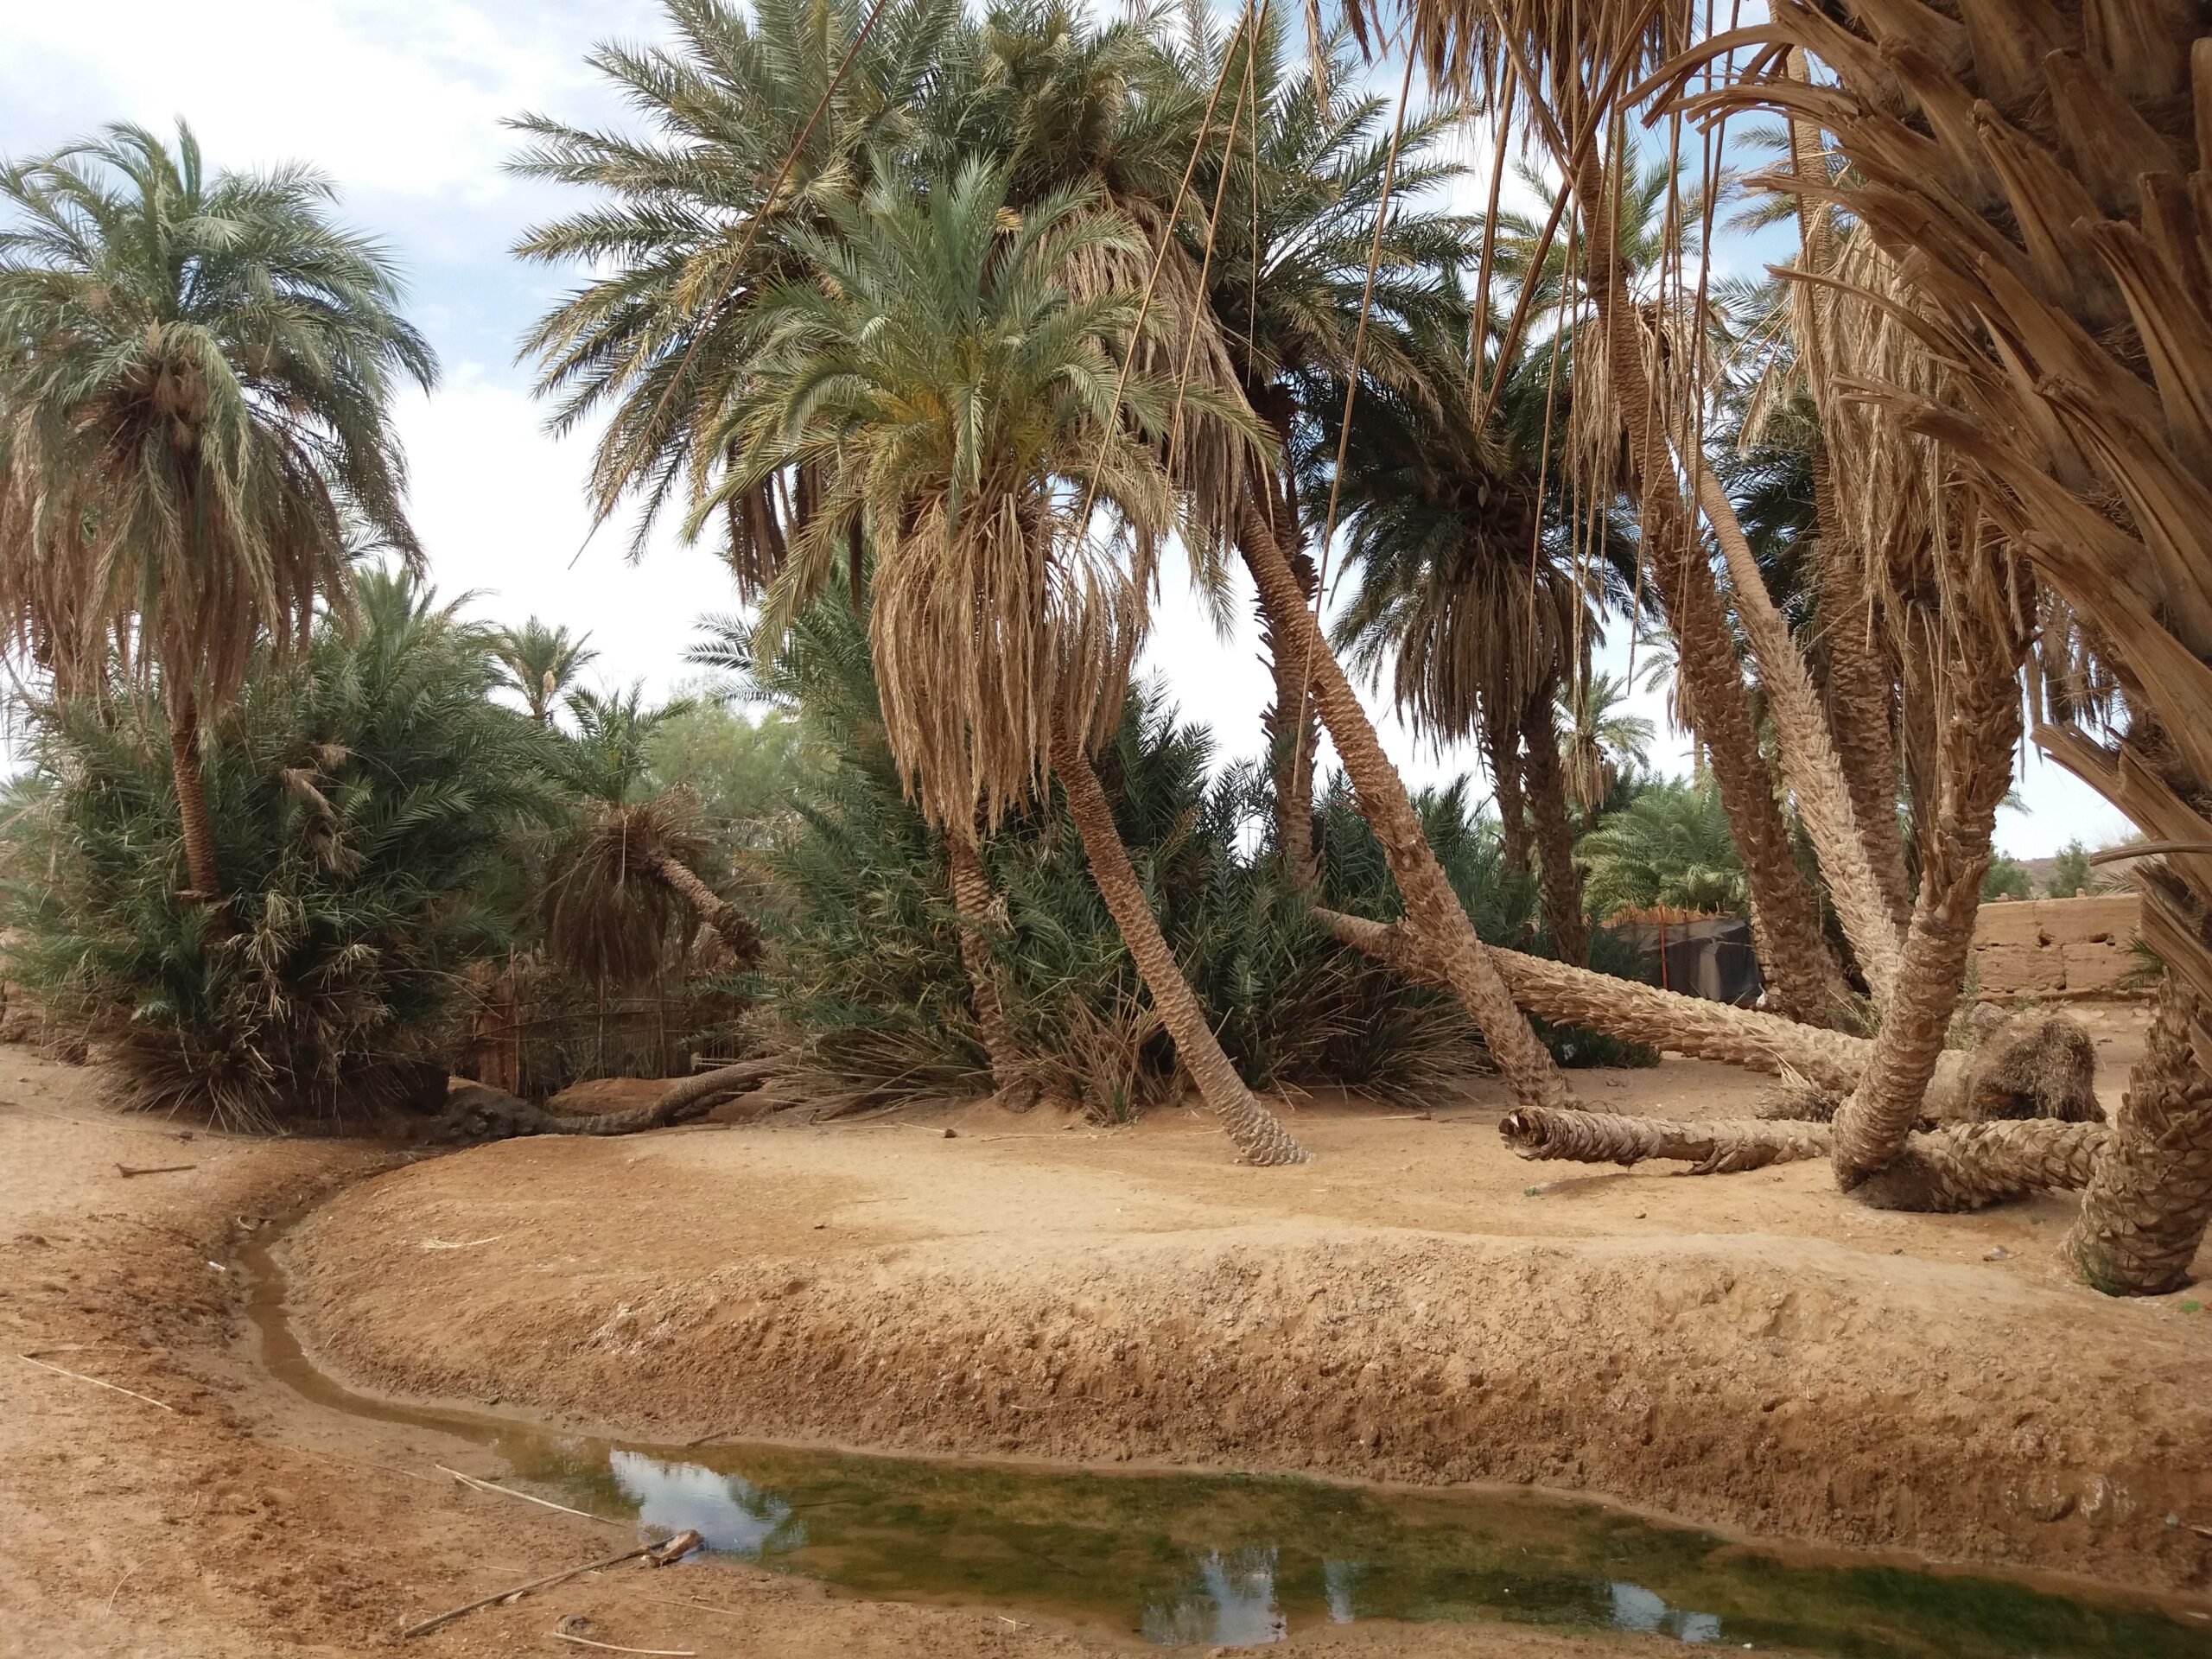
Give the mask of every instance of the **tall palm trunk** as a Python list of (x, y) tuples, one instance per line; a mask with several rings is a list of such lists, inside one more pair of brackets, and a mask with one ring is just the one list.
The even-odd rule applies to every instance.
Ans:
[(2090, 1285), (2114, 1294), (2159, 1294), (2183, 1285), (2212, 1214), (2212, 1080), (2197, 1061), (2196, 1033), (2203, 1004), (2184, 982), (2169, 976), (2161, 984), (2158, 1009), (2142, 1054), (2131, 1070), (2124, 1103), (2110, 1141), (2093, 1173), (2076, 1221), (2061, 1252)]
[(1514, 878), (1526, 877), (1531, 868), (1531, 843), (1516, 723), (1506, 711), (1483, 708), (1478, 710), (1481, 741), (1492, 779), (1494, 798), (1501, 825), (1502, 860), (1505, 871)]
[(1850, 996), (1821, 931), (1814, 895), (1797, 866), (1794, 849), (1745, 696), (1716, 582), (1701, 548), (1685, 539), (1689, 532), (1671, 485), (1645, 494), (1644, 536), (1650, 548), (1650, 576), (1678, 645), (1677, 671), (1688, 687), (1689, 708), (1746, 874), (1757, 951), (1771, 999), (1783, 1012), (1800, 1019), (1828, 1024)]
[(961, 919), (960, 950), (974, 1009), (998, 1095), (1003, 1102), (1011, 1102), (1027, 1092), (1021, 1050), (1005, 1013), (999, 970), (988, 942), (998, 925), (997, 899), (977, 848), (962, 836), (948, 836), (951, 893)]
[(1560, 960), (1580, 965), (1587, 960), (1588, 925), (1583, 912), (1581, 874), (1574, 861), (1564, 769), (1560, 761), (1553, 690), (1556, 671), (1528, 705), (1522, 722), (1526, 742), (1525, 766), (1528, 798), (1534, 819), (1547, 930)]
[(1942, 794), (1928, 859), (1897, 976), (1864, 1077), (1835, 1119), (1834, 1169), (1839, 1185), (1848, 1191), (1889, 1164), (1902, 1150), (1920, 1115), (1961, 990), (1983, 879), (1990, 863), (1995, 813), (2012, 779), (2020, 724), (2016, 653), (1995, 631), (1961, 619), (1956, 651), (1943, 677), (1951, 701), (1941, 735)]
[[(1320, 868), (1313, 836), (1313, 800), (1319, 732), (1307, 680), (1306, 653), (1300, 636), (1283, 637), (1261, 607), (1262, 641), (1274, 685), (1274, 702), (1262, 715), (1274, 787), (1278, 846), (1287, 879), (1297, 891), (1309, 891), (1318, 882)], [(1246, 489), (1262, 497), (1272, 531), (1308, 603), (1319, 591), (1319, 574), (1303, 542), (1294, 489), (1286, 467), (1281, 488), (1267, 474), (1248, 474)], [(1249, 566), (1252, 554), (1239, 537)]]
[(1219, 1116), (1244, 1162), (1266, 1166), (1306, 1162), (1311, 1157), (1251, 1093), (1223, 1050), (1160, 928), (1126, 852), (1103, 788), (1077, 736), (1058, 729), (1052, 741), (1052, 769), (1062, 783), (1096, 884), (1173, 1039), (1179, 1063), (1188, 1071), (1209, 1107)]
[(647, 850), (645, 859), (653, 874), (723, 939), (739, 962), (748, 967), (758, 962), (763, 950), (758, 929), (742, 912), (716, 893), (693, 871), (664, 848)]
[[(1782, 768), (1826, 873), (1840, 918), (1878, 1002), (1886, 1000), (1897, 968), (1897, 938), (1858, 830), (1848, 789), (1801, 654), (1770, 595), (1731, 502), (1700, 454), (1680, 457), (1730, 570), (1738, 620), (1751, 647), (1776, 730)], [(1587, 230), (1589, 284), (1605, 352), (1611, 396), (1629, 441), (1646, 534), (1663, 524), (1667, 532), (1656, 543), (1663, 550), (1696, 546), (1695, 527), (1683, 509), (1676, 483), (1676, 448), (1666, 429), (1665, 409), (1646, 372), (1642, 327), (1617, 252), (1605, 170), (1593, 149), (1586, 153), (1575, 182)], [(1783, 925), (1770, 899), (1762, 894), (1769, 927)], [(1690, 639), (1677, 626), (1685, 663), (1691, 655)], [(1712, 713), (1711, 699), (1693, 697), (1700, 714)]]
[(1566, 1080), (1522, 1014), (1428, 844), (1402, 781), (1388, 758), (1346, 676), (1320, 636), (1319, 626), (1269, 528), (1248, 503), (1243, 516), (1247, 553), (1269, 625), (1279, 638), (1298, 639), (1310, 664), (1313, 698), (1404, 900), (1408, 922), (1436, 958), (1452, 991), (1481, 1029), (1486, 1044), (1522, 1104), (1565, 1106), (1574, 1101)]
[(1913, 900), (1897, 811), (1898, 760), (1892, 733), (1893, 682), (1869, 632), (1864, 563), (1844, 528), (1835, 499), (1834, 471), (1824, 446), (1816, 446), (1813, 458), (1813, 480), (1820, 545), (1817, 607), (1827, 666), (1825, 702), (1834, 748), (1844, 771), (1858, 827), (1885, 902), (1900, 934), (1909, 925)]
[(224, 897), (216, 862), (211, 823), (199, 754), (200, 738), (196, 702), (188, 688), (179, 687), (169, 703), (169, 740), (182, 840), (194, 903), (211, 906), (219, 904)]

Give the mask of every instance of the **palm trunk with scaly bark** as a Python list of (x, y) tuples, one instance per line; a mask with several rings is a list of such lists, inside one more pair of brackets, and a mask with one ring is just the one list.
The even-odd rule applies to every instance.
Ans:
[(1435, 957), (1447, 986), (1480, 1029), (1489, 1050), (1522, 1103), (1560, 1107), (1574, 1103), (1566, 1079), (1518, 1008), (1427, 842), (1410, 798), (1340, 665), (1320, 636), (1319, 626), (1271, 532), (1248, 503), (1243, 517), (1248, 555), (1269, 626), (1280, 638), (1297, 638), (1309, 662), (1312, 696), (1403, 899), (1408, 925)]
[(1869, 636), (1863, 564), (1843, 529), (1834, 497), (1834, 477), (1825, 449), (1816, 448), (1812, 462), (1816, 519), (1820, 528), (1818, 610), (1827, 664), (1825, 702), (1834, 747), (1845, 772), (1859, 828), (1878, 884), (1900, 935), (1909, 927), (1913, 899), (1897, 812), (1898, 762), (1891, 730), (1893, 685)]
[(1693, 1173), (1728, 1173), (1828, 1156), (1831, 1135), (1827, 1126), (1815, 1123), (1752, 1120), (1685, 1122), (1604, 1113), (1523, 1109), (1510, 1113), (1500, 1123), (1501, 1136), (1516, 1155), (1526, 1160), (1616, 1164), (1626, 1167), (1652, 1158), (1688, 1161)]
[(1581, 876), (1574, 861), (1564, 770), (1560, 762), (1551, 680), (1548, 679), (1540, 695), (1531, 699), (1522, 720), (1526, 745), (1525, 769), (1529, 804), (1534, 818), (1547, 930), (1560, 959), (1577, 966), (1587, 962), (1588, 925), (1583, 912)]
[(1865, 1076), (1837, 1116), (1834, 1163), (1838, 1183), (1848, 1192), (1897, 1156), (1918, 1118), (1961, 995), (1984, 876), (1990, 864), (1995, 812), (2012, 783), (2020, 728), (2016, 652), (1997, 631), (1962, 620), (1946, 677), (1951, 700), (1940, 740), (1942, 794), (1933, 836), (1896, 986), (1882, 1020)]
[(2188, 987), (2171, 976), (2162, 983), (2158, 1010), (2142, 1054), (2131, 1070), (2123, 1107), (2104, 1154), (2092, 1173), (2079, 1217), (2063, 1245), (2062, 1255), (2091, 1286), (2113, 1294), (2160, 1294), (2184, 1285), (2212, 1212), (2212, 1081), (2198, 1061), (2196, 1033), (2202, 1004)]
[(181, 835), (193, 902), (212, 907), (220, 904), (224, 897), (219, 874), (200, 757), (196, 702), (188, 690), (174, 696), (169, 709), (169, 739)]
[[(1518, 1006), (1553, 1023), (1580, 1025), (1627, 1040), (1764, 1072), (1794, 1073), (1831, 1095), (1847, 1095), (1857, 1085), (1874, 1052), (1872, 1040), (1770, 1014), (1675, 992), (1494, 946), (1489, 952)], [(1448, 989), (1424, 942), (1400, 924), (1384, 923), (1319, 906), (1313, 913), (1332, 937), (1408, 976)], [(1923, 1100), (1928, 1117), (1964, 1117), (1971, 1110), (1972, 1057), (1961, 1050), (1942, 1053)]]
[[(1885, 1000), (1897, 968), (1897, 938), (1859, 838), (1847, 786), (1801, 655), (1770, 594), (1726, 493), (1699, 454), (1681, 458), (1729, 568), (1736, 597), (1736, 613), (1752, 649), (1776, 729), (1783, 772), (1827, 875), (1840, 918), (1878, 1001)], [(1616, 251), (1605, 174), (1593, 149), (1586, 156), (1576, 184), (1587, 231), (1589, 283), (1605, 350), (1611, 396), (1629, 442), (1646, 536), (1664, 526), (1654, 541), (1662, 559), (1698, 546), (1677, 489), (1675, 447), (1665, 428), (1665, 412), (1646, 373), (1642, 326)], [(1694, 691), (1693, 702), (1701, 715), (1713, 714), (1716, 701), (1740, 702), (1740, 688), (1724, 699), (1718, 689)], [(1791, 918), (1777, 913), (1774, 896), (1762, 893), (1760, 907), (1769, 928), (1789, 927)], [(1685, 667), (1694, 655), (1692, 633), (1675, 620)], [(1769, 849), (1764, 856), (1772, 863), (1780, 849)], [(1709, 640), (1713, 631), (1700, 627), (1696, 636)]]
[[(1262, 715), (1274, 783), (1278, 844), (1286, 877), (1296, 891), (1310, 891), (1319, 880), (1319, 868), (1313, 834), (1313, 798), (1319, 730), (1307, 684), (1302, 639), (1294, 632), (1287, 638), (1272, 626), (1262, 607), (1262, 639), (1274, 686), (1274, 702)], [(1309, 603), (1318, 591), (1320, 575), (1303, 544), (1294, 496), (1287, 482), (1279, 491), (1269, 477), (1255, 474), (1248, 477), (1246, 488), (1263, 497), (1275, 538)]]
[[(1845, 774), (1859, 839), (1898, 939), (1909, 929), (1913, 899), (1897, 814), (1897, 762), (1891, 734), (1892, 677), (1881, 670), (1869, 632), (1866, 556), (1847, 529), (1837, 498), (1837, 467), (1830, 447), (1834, 423), (1815, 438), (1810, 460), (1818, 552), (1818, 616), (1827, 668), (1823, 701), (1834, 748)], [(1817, 408), (1827, 410), (1834, 394), (1827, 321), (1833, 308), (1828, 296), (1817, 291), (1803, 297), (1798, 348)], [(1796, 197), (1803, 267), (1819, 274), (1830, 269), (1835, 233), (1831, 206), (1807, 193)], [(1793, 174), (1826, 187), (1831, 179), (1816, 128), (1801, 118), (1787, 122)], [(1793, 53), (1789, 69), (1796, 79), (1810, 81), (1809, 67), (1802, 53)]]
[(740, 963), (748, 967), (758, 962), (763, 950), (758, 930), (743, 912), (715, 893), (695, 872), (666, 850), (654, 849), (645, 855), (654, 874), (722, 938)]
[(1005, 1014), (998, 968), (988, 940), (997, 926), (997, 899), (977, 849), (957, 835), (948, 836), (951, 893), (961, 919), (960, 950), (974, 1009), (998, 1096), (1010, 1102), (1025, 1092), (1021, 1050)]
[(1701, 550), (1687, 540), (1689, 531), (1670, 485), (1646, 502), (1644, 523), (1652, 582), (1678, 643), (1677, 673), (1682, 677), (1714, 783), (1747, 874), (1756, 948), (1771, 1000), (1783, 1011), (1801, 1020), (1828, 1022), (1850, 995), (1822, 934), (1814, 895), (1802, 874), (1738, 676), (1717, 584)]
[(1250, 1092), (1224, 1052), (1157, 923), (1125, 849), (1102, 786), (1077, 737), (1056, 731), (1052, 741), (1052, 765), (1064, 788), (1097, 886), (1174, 1044), (1179, 1061), (1190, 1074), (1208, 1106), (1219, 1116), (1244, 1162), (1266, 1166), (1306, 1162), (1311, 1157)]
[(1509, 875), (1526, 876), (1531, 870), (1531, 845), (1516, 725), (1503, 710), (1494, 711), (1485, 707), (1479, 711), (1480, 739), (1492, 780), (1494, 801), (1500, 819), (1502, 863)]

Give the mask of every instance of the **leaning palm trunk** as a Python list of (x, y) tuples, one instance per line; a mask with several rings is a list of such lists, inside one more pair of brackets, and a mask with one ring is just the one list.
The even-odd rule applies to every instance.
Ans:
[[(1286, 877), (1295, 890), (1309, 891), (1319, 880), (1319, 862), (1313, 835), (1313, 799), (1318, 740), (1303, 637), (1294, 630), (1287, 637), (1274, 627), (1262, 607), (1262, 641), (1274, 685), (1274, 701), (1262, 715), (1273, 775), (1278, 844)], [(1267, 503), (1276, 541), (1309, 604), (1319, 588), (1319, 573), (1302, 543), (1294, 498), (1287, 483), (1279, 493), (1270, 480), (1260, 476), (1248, 480), (1247, 490), (1261, 493)], [(1249, 566), (1251, 553), (1243, 548)]]
[[(1839, 917), (1878, 1004), (1886, 1001), (1897, 969), (1897, 935), (1855, 821), (1849, 790), (1802, 658), (1771, 597), (1728, 496), (1691, 443), (1672, 443), (1663, 424), (1664, 409), (1646, 371), (1643, 327), (1618, 257), (1605, 172), (1593, 149), (1586, 155), (1575, 183), (1587, 232), (1589, 284), (1605, 347), (1609, 390), (1629, 442), (1647, 534), (1658, 519), (1677, 532), (1660, 538), (1661, 553), (1695, 549), (1694, 525), (1686, 523), (1676, 486), (1676, 448), (1730, 569), (1737, 616), (1751, 648), (1773, 720), (1783, 771), (1828, 879)], [(1738, 699), (1694, 692), (1692, 700), (1701, 715)], [(1692, 654), (1693, 637), (1677, 627), (1685, 663)], [(1713, 650), (1712, 631), (1700, 626), (1699, 651)], [(1770, 928), (1777, 921), (1770, 899), (1762, 905)]]
[(1250, 1092), (1223, 1050), (1161, 931), (1123, 846), (1107, 798), (1077, 736), (1058, 728), (1051, 740), (1052, 769), (1061, 782), (1098, 887), (1175, 1046), (1179, 1062), (1190, 1073), (1206, 1104), (1218, 1115), (1244, 1162), (1268, 1166), (1307, 1161), (1310, 1156)]
[(2197, 1059), (2197, 1020), (2202, 1007), (2189, 987), (2171, 976), (2162, 984), (2158, 1011), (2143, 1053), (2132, 1069), (2122, 1109), (2103, 1157), (2092, 1173), (2077, 1220), (2061, 1252), (2090, 1285), (2113, 1294), (2158, 1294), (2183, 1285), (2212, 1214), (2212, 1082)]
[(1896, 1157), (1918, 1117), (1961, 991), (1983, 879), (1990, 865), (1994, 815), (2012, 781), (2020, 727), (2016, 649), (2001, 627), (1984, 625), (1976, 607), (1995, 610), (2004, 600), (1975, 594), (1961, 571), (1955, 591), (1955, 648), (1944, 678), (1951, 700), (1941, 739), (1942, 795), (1903, 961), (1865, 1076), (1837, 1116), (1834, 1161), (1838, 1184), (1849, 1191)]
[(749, 968), (759, 961), (762, 952), (761, 938), (752, 920), (735, 906), (715, 893), (695, 872), (664, 848), (648, 850), (645, 859), (657, 877), (689, 906), (694, 912), (721, 938), (740, 963)]
[(1564, 769), (1560, 761), (1552, 692), (1555, 672), (1530, 702), (1522, 723), (1526, 740), (1527, 798), (1534, 821), (1545, 921), (1554, 950), (1561, 961), (1580, 966), (1587, 960), (1588, 924), (1583, 912), (1581, 876), (1574, 861)]
[[(1729, 39), (1739, 61), (1773, 66), (1787, 47), (1821, 59), (1835, 78), (1819, 86), (1748, 73), (1677, 105), (1701, 113), (1758, 105), (1824, 128), (1847, 166), (1822, 193), (1859, 222), (1894, 263), (1893, 293), (1871, 295), (1869, 310), (1909, 332), (1920, 359), (1942, 362), (1945, 384), (1932, 390), (1885, 371), (1859, 374), (1853, 393), (1944, 451), (2018, 550), (2075, 613), (2126, 695), (2129, 733), (2117, 747), (2078, 728), (2039, 728), (2036, 740), (2158, 840), (2177, 844), (2164, 879), (2145, 887), (2144, 927), (2172, 941), (2164, 965), (2201, 1000), (2212, 992), (2212, 292), (2203, 252), (2212, 236), (2212, 56), (2202, 7), (1948, 0), (1901, 9), (1860, 1), (1772, 0), (1769, 22)], [(1703, 48), (1664, 73), (1685, 92), (1711, 58)]]
[(1694, 544), (1670, 483), (1656, 494), (1647, 493), (1643, 522), (1653, 583), (1679, 645), (1677, 672), (1687, 686), (1688, 707), (1745, 870), (1757, 953), (1773, 1001), (1798, 1019), (1829, 1022), (1851, 997), (1821, 931), (1814, 894), (1798, 868), (1791, 840), (1744, 693), (1717, 584), (1701, 549)]
[(213, 840), (199, 753), (200, 738), (194, 700), (187, 690), (175, 696), (170, 711), (169, 740), (181, 836), (193, 902), (211, 906), (219, 903), (223, 896), (213, 848)]
[(1574, 1101), (1564, 1077), (1517, 1007), (1428, 844), (1404, 785), (1385, 753), (1343, 669), (1329, 649), (1269, 527), (1247, 503), (1242, 519), (1249, 562), (1268, 622), (1278, 638), (1298, 639), (1309, 664), (1313, 698), (1402, 896), (1408, 925), (1433, 954), (1445, 983), (1475, 1021), (1521, 1104), (1567, 1106)]
[(948, 836), (951, 893), (960, 918), (960, 950), (975, 1013), (998, 1096), (1002, 1103), (1014, 1103), (1030, 1094), (1021, 1051), (1005, 1012), (999, 968), (988, 939), (997, 931), (999, 904), (977, 849), (962, 836)]
[(1843, 529), (1835, 503), (1833, 471), (1824, 450), (1816, 448), (1812, 465), (1820, 543), (1817, 607), (1827, 664), (1825, 690), (1830, 733), (1851, 793), (1854, 815), (1884, 900), (1900, 934), (1909, 926), (1913, 900), (1897, 811), (1898, 763), (1891, 727), (1893, 682), (1882, 663), (1866, 612), (1866, 578), (1862, 563)]

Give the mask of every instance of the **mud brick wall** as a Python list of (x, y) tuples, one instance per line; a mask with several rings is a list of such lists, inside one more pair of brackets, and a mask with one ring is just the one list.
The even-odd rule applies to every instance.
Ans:
[(1981, 1000), (2007, 1001), (2016, 999), (2137, 995), (2122, 983), (2136, 964), (2130, 946), (2138, 925), (2139, 899), (2132, 893), (2058, 899), (1992, 902), (1980, 906), (1975, 928), (1974, 952)]

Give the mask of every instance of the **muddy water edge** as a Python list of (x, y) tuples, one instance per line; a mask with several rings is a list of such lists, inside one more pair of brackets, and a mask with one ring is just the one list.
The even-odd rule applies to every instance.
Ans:
[(296, 1216), (261, 1228), (239, 1255), (257, 1364), (317, 1412), (469, 1442), (500, 1461), (513, 1482), (601, 1517), (632, 1520), (645, 1536), (696, 1527), (715, 1554), (807, 1577), (859, 1597), (1028, 1611), (1148, 1645), (1262, 1646), (1317, 1624), (1497, 1620), (1568, 1630), (1642, 1631), (1690, 1645), (1878, 1659), (2212, 1659), (2212, 1605), (2121, 1595), (2049, 1574), (1968, 1573), (1846, 1552), (1738, 1540), (1527, 1489), (1400, 1489), (1274, 1476), (1128, 1471), (863, 1455), (833, 1450), (729, 1441), (678, 1447), (563, 1432), (486, 1410), (415, 1404), (350, 1389), (307, 1354), (289, 1319), (283, 1255)]

